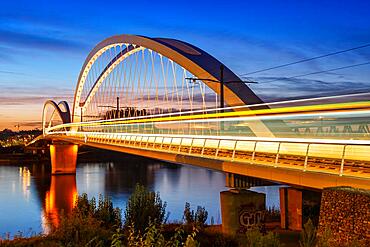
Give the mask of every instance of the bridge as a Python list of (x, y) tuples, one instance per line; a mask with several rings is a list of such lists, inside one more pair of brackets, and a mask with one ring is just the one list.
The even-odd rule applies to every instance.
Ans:
[(53, 174), (75, 172), (78, 146), (85, 145), (143, 156), (175, 163), (188, 164), (221, 171), (227, 173), (227, 184), (231, 187), (242, 187), (244, 182), (239, 176), (250, 176), (287, 184), (318, 189), (335, 186), (350, 186), (358, 188), (370, 189), (370, 101), (366, 100), (368, 94), (265, 103), (235, 74), (218, 60), (199, 48), (180, 40), (129, 35), (117, 35), (102, 41), (89, 54), (84, 63), (79, 76), (71, 110), (66, 100), (58, 103), (51, 100), (45, 102), (43, 112), (43, 139), (53, 140), (50, 149)]

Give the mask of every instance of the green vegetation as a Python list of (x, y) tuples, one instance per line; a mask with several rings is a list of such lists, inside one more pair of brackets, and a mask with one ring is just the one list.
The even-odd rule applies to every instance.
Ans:
[(144, 186), (137, 184), (133, 193), (129, 199), (124, 213), (125, 221), (125, 227), (132, 226), (136, 232), (142, 232), (149, 227), (150, 222), (160, 225), (165, 223), (167, 219), (166, 216), (166, 202), (163, 203), (158, 192), (152, 192), (147, 190)]
[(197, 210), (194, 214), (194, 210), (191, 210), (190, 207), (190, 203), (186, 202), (184, 211), (184, 215), (183, 217), (186, 225), (197, 226), (201, 228), (203, 228), (206, 224), (207, 219), (208, 217), (208, 213), (205, 209), (204, 207), (199, 206), (198, 205)]
[(278, 247), (282, 246), (278, 237), (276, 233), (270, 232), (268, 234), (264, 235), (260, 232), (258, 228), (253, 228), (255, 229), (248, 230), (246, 233), (246, 238), (245, 245), (242, 246), (253, 247)]
[(314, 247), (316, 244), (316, 229), (311, 220), (310, 218), (304, 225), (303, 229), (301, 233), (301, 236), (299, 244), (300, 244), (300, 247)]
[[(276, 247), (283, 246), (277, 233), (270, 232), (263, 234), (256, 228), (251, 229), (244, 234), (233, 236), (225, 236), (213, 226), (206, 226), (208, 214), (204, 207), (198, 206), (196, 212), (190, 208), (190, 204), (186, 202), (183, 217), (185, 224), (166, 224), (166, 203), (161, 200), (158, 193), (148, 191), (145, 187), (137, 185), (127, 204), (124, 213), (125, 218), (122, 222), (120, 208), (114, 208), (111, 200), (107, 197), (100, 196), (97, 202), (94, 198), (89, 199), (85, 193), (77, 198), (76, 206), (71, 213), (62, 216), (58, 227), (52, 228), (49, 234), (33, 236), (29, 238), (24, 238), (21, 233), (14, 236), (14, 240), (0, 240), (0, 246), (94, 246), (131, 247), (191, 247), (206, 246), (229, 247), (235, 246), (258, 247)], [(330, 243), (331, 232), (326, 230), (322, 236), (316, 237), (316, 229), (310, 219), (304, 226), (301, 236), (300, 247), (316, 246), (320, 247), (335, 246)], [(361, 246), (354, 242), (351, 246)], [(271, 210), (273, 215), (277, 214), (275, 210)]]

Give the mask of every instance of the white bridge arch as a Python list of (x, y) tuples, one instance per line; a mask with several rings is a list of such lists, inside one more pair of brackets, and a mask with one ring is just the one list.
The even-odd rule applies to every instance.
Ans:
[[(72, 114), (72, 119), (74, 123), (80, 121), (81, 114), (89, 115), (88, 108), (102, 83), (118, 68), (118, 65), (141, 51), (143, 55), (147, 50), (151, 55), (153, 51), (158, 54), (163, 67), (162, 57), (168, 59), (171, 63), (175, 63), (184, 69), (188, 71), (190, 75), (199, 78), (220, 81), (220, 69), (221, 63), (216, 59), (204, 51), (190, 44), (175, 39), (159, 38), (152, 38), (134, 35), (118, 35), (106, 39), (98, 44), (90, 53), (86, 59), (80, 73), (77, 84), (74, 99)], [(225, 84), (225, 102), (229, 106), (257, 104), (262, 103), (261, 99), (229, 69), (225, 66), (224, 73), (224, 81), (235, 81), (236, 83)], [(219, 93), (220, 84), (203, 80), (204, 84), (218, 95)], [(110, 58), (101, 61), (108, 54)], [(169, 82), (162, 78), (168, 87)], [(95, 72), (96, 76), (90, 76)], [(112, 102), (114, 97), (110, 97)], [(151, 72), (154, 73), (155, 69)]]

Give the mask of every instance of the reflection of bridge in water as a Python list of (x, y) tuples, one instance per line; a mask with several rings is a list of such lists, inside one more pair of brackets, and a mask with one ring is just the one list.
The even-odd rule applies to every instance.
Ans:
[[(179, 40), (126, 35), (110, 37), (98, 44), (89, 54), (81, 70), (76, 89), (71, 114), (67, 102), (47, 101), (43, 108), (43, 138), (54, 141), (50, 147), (52, 162), (52, 173), (74, 173), (76, 168), (76, 156), (79, 144), (158, 159), (175, 163), (188, 164), (227, 172), (227, 184), (234, 188), (243, 183), (240, 176), (249, 176), (292, 185), (320, 189), (333, 186), (347, 186), (369, 189), (370, 169), (370, 102), (365, 100), (369, 95), (359, 94), (346, 97), (341, 96), (271, 103), (265, 103), (237, 76), (217, 60), (199, 48)], [(218, 107), (225, 100), (227, 107)]]

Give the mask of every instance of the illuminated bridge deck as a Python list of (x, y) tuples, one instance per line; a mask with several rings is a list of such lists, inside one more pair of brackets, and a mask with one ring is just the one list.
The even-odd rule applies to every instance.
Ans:
[[(354, 104), (355, 109), (344, 104), (338, 105), (300, 107), (298, 113), (292, 113), (291, 108), (272, 110), (264, 110), (231, 112), (188, 115), (186, 113), (124, 119), (116, 119), (58, 125), (47, 129), (46, 136), (54, 140), (61, 140), (113, 150), (121, 151), (179, 163), (186, 163), (239, 174), (255, 176), (258, 169), (263, 169), (258, 172), (258, 177), (289, 183), (318, 188), (329, 186), (356, 184), (360, 187), (370, 188), (370, 143), (368, 130), (368, 103)], [(295, 181), (289, 176), (289, 180), (284, 177), (272, 177), (276, 171), (293, 172), (298, 174), (299, 181)], [(257, 129), (260, 122), (267, 126), (270, 130), (262, 129), (257, 137), (249, 129)], [(303, 127), (308, 122), (310, 131), (299, 132), (291, 130)], [(316, 177), (308, 183), (303, 180), (312, 176)], [(252, 167), (259, 167), (252, 172), (244, 170)], [(351, 133), (346, 130), (353, 129)], [(257, 111), (261, 113), (260, 117)]]
[(356, 154), (366, 154), (370, 153), (370, 146), (357, 144), (337, 142), (330, 143), (317, 139), (316, 143), (290, 140), (266, 140), (259, 138), (254, 138), (250, 140), (235, 140), (225, 137), (208, 137), (170, 136), (130, 134), (112, 134), (81, 132), (77, 132), (64, 135), (56, 134), (52, 138), (57, 139), (69, 140), (89, 145), (100, 144), (112, 146), (125, 147), (146, 150), (153, 150), (159, 152), (181, 154), (198, 157), (235, 162), (241, 162), (252, 164), (265, 165), (276, 168), (286, 168), (327, 173), (341, 175), (347, 175), (368, 178), (370, 177), (370, 161), (366, 160), (356, 160)]

